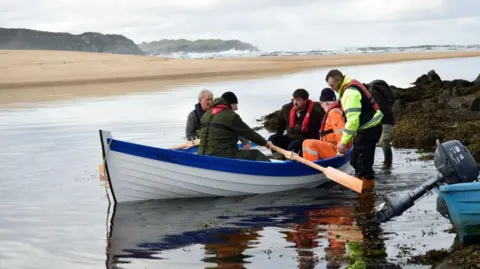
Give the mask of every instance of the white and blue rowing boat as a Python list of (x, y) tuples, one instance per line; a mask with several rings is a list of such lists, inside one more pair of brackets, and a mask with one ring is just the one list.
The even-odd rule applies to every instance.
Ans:
[[(176, 150), (152, 147), (114, 139), (109, 131), (100, 130), (100, 135), (106, 175), (114, 201), (118, 203), (125, 202), (158, 199), (167, 199), (222, 196), (233, 196), (268, 193), (304, 188), (311, 188), (319, 186), (328, 181), (325, 175), (317, 170), (300, 163), (293, 161), (263, 162), (214, 157), (196, 154), (192, 149), (182, 150)], [(352, 167), (349, 165), (350, 151), (343, 157), (336, 157), (317, 161), (316, 163), (325, 167), (329, 166), (349, 173)]]

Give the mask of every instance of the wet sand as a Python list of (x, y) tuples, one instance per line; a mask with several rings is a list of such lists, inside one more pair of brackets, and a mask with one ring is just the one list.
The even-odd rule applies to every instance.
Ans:
[(166, 90), (173, 86), (188, 85), (199, 85), (206, 82), (241, 80), (291, 73), (316, 68), (376, 64), (406, 61), (469, 57), (480, 56), (480, 51), (425, 52), (417, 53), (400, 53), (364, 55), (308, 56), (286, 57), (269, 57), (222, 59), (172, 59), (156, 57), (105, 54), (81, 52), (49, 51), (7, 51), (0, 51), (0, 104), (6, 104), (56, 100), (69, 98), (93, 96), (102, 96), (135, 92), (157, 91)]

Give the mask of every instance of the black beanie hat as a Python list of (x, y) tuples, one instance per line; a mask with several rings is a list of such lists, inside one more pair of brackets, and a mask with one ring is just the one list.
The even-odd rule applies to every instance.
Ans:
[(320, 101), (322, 102), (335, 101), (337, 100), (335, 93), (331, 88), (324, 88), (321, 93), (320, 97)]
[(238, 104), (238, 100), (235, 94), (234, 93), (229, 91), (230, 92), (227, 92), (223, 93), (221, 97), (230, 105), (234, 104)]

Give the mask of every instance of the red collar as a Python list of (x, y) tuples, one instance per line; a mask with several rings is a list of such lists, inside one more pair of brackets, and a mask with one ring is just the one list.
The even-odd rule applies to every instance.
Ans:
[[(307, 105), (307, 110), (304, 118), (302, 123), (301, 132), (304, 133), (308, 132), (308, 127), (310, 120), (310, 116), (313, 109), (313, 102), (309, 99), (308, 98)], [(295, 127), (296, 113), (296, 109), (297, 110), (295, 106), (293, 106), (290, 112), (290, 118), (289, 127), (292, 129), (296, 128)]]
[(227, 105), (222, 104), (218, 104), (213, 107), (212, 108), (212, 115), (216, 115), (217, 114), (225, 109), (229, 109), (229, 106)]

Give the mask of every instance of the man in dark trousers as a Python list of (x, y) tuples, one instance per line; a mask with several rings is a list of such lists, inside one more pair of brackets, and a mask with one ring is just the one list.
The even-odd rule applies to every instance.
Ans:
[(226, 92), (219, 98), (214, 99), (209, 110), (205, 112), (200, 121), (200, 130), (198, 131), (200, 139), (198, 154), (205, 155), (209, 155), (218, 157), (240, 159), (262, 161), (270, 162), (270, 159), (258, 150), (252, 149), (239, 150), (237, 145), (238, 137), (240, 136), (250, 140), (261, 146), (266, 146), (268, 149), (272, 142), (267, 142), (262, 136), (250, 128), (247, 124), (243, 122), (239, 115), (234, 112), (237, 108), (238, 100), (234, 93), (230, 92)]
[(268, 140), (278, 147), (301, 154), (302, 144), (305, 139), (319, 139), (319, 131), (322, 119), (325, 113), (319, 106), (315, 106), (313, 102), (309, 98), (309, 93), (304, 89), (298, 89), (293, 92), (293, 98), (292, 102), (283, 106), (281, 110), (276, 134), (270, 136)]
[(350, 162), (354, 169), (358, 177), (365, 181), (363, 185), (365, 189), (373, 189), (375, 175), (373, 167), (376, 145), (382, 133), (382, 127), (381, 123), (383, 115), (378, 105), (374, 100), (367, 88), (360, 82), (343, 75), (339, 70), (334, 70), (329, 71), (325, 79), (330, 87), (339, 93), (340, 97), (340, 101), (346, 117), (346, 122), (341, 141), (337, 145), (337, 155), (341, 156), (345, 154), (348, 144), (353, 140), (353, 148)]
[(393, 157), (391, 145), (393, 140), (393, 129), (396, 122), (392, 109), (395, 101), (394, 94), (389, 85), (383, 80), (375, 80), (366, 85), (372, 94), (372, 96), (379, 106), (383, 114), (382, 122), (382, 134), (379, 141), (379, 145), (382, 147), (384, 155), (384, 166), (387, 168), (392, 165)]

